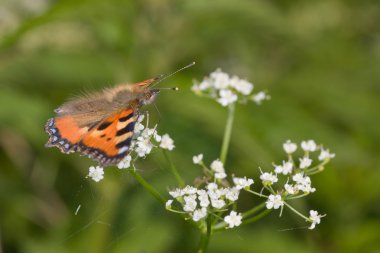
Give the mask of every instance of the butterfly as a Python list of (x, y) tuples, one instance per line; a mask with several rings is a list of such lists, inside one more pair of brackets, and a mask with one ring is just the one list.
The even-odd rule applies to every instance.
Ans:
[(98, 162), (103, 167), (118, 164), (125, 156), (129, 154), (132, 141), (134, 137), (134, 130), (135, 124), (140, 114), (140, 108), (153, 102), (159, 93), (161, 89), (152, 89), (153, 85), (178, 72), (193, 65), (194, 62), (168, 75), (163, 75), (133, 84), (122, 84), (115, 87), (106, 89), (102, 91), (93, 93), (67, 101), (55, 110), (56, 116), (48, 120), (45, 126), (45, 131), (50, 135), (45, 147), (57, 147), (64, 153), (78, 152), (83, 155), (85, 155)]

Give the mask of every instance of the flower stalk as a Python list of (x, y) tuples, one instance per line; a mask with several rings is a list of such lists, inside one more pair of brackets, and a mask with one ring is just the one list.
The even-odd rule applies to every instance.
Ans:
[(199, 248), (197, 252), (198, 253), (207, 253), (209, 243), (211, 235), (212, 230), (211, 223), (211, 219), (209, 216), (206, 220), (206, 229), (202, 229), (201, 232), (201, 236), (199, 244)]
[(145, 189), (154, 197), (160, 202), (164, 204), (166, 203), (166, 201), (154, 187), (150, 184), (139, 174), (135, 168), (133, 169), (128, 170), (129, 172), (140, 184)]
[(223, 164), (225, 164), (229, 147), (232, 131), (234, 119), (235, 109), (235, 103), (233, 103), (228, 106), (228, 116), (224, 133), (221, 151), (220, 154), (220, 159)]
[(180, 187), (184, 187), (185, 185), (185, 184), (182, 178), (178, 172), (178, 171), (175, 166), (171, 158), (166, 150), (162, 150), (165, 158), (169, 165), (170, 170), (173, 175), (176, 179)]

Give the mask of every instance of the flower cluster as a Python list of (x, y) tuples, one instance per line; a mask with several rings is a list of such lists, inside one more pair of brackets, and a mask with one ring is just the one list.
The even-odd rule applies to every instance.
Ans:
[[(254, 183), (253, 179), (245, 177), (233, 177), (231, 185), (227, 180), (228, 176), (226, 173), (223, 163), (219, 160), (214, 160), (208, 167), (203, 161), (203, 155), (200, 154), (193, 157), (193, 163), (202, 167), (205, 175), (204, 180), (201, 184), (194, 186), (187, 185), (185, 188), (178, 188), (168, 193), (173, 197), (166, 203), (166, 208), (170, 211), (183, 214), (187, 217), (198, 223), (203, 224), (208, 216), (217, 217), (226, 228), (232, 228), (240, 225), (245, 214), (241, 214), (237, 212), (237, 201), (242, 190), (243, 190), (265, 199), (264, 203), (260, 207), (268, 210), (273, 209), (282, 209), (286, 206), (299, 215), (311, 224), (309, 228), (314, 229), (324, 215), (319, 215), (317, 211), (311, 210), (309, 218), (303, 215), (292, 207), (288, 202), (294, 199), (303, 197), (316, 191), (312, 185), (310, 176), (323, 170), (326, 163), (336, 155), (321, 146), (316, 144), (314, 140), (302, 141), (300, 145), (303, 151), (303, 155), (299, 159), (295, 159), (294, 154), (298, 150), (298, 145), (288, 140), (283, 144), (283, 148), (287, 155), (288, 159), (283, 161), (278, 165), (274, 164), (274, 171), (264, 172), (261, 171), (260, 179), (262, 183), (263, 187), (260, 192), (255, 191), (250, 187)], [(317, 151), (320, 152), (318, 156)]]
[[(260, 178), (262, 182), (264, 189), (268, 190), (270, 194), (266, 202), (267, 209), (275, 209), (282, 208), (286, 202), (285, 201), (305, 196), (316, 191), (316, 189), (312, 186), (310, 176), (323, 170), (325, 164), (335, 157), (335, 154), (330, 153), (328, 149), (324, 149), (321, 145), (317, 145), (314, 140), (302, 141), (300, 145), (303, 155), (298, 160), (293, 157), (293, 154), (298, 150), (298, 145), (288, 140), (283, 145), (284, 150), (288, 156), (288, 159), (284, 161), (279, 165), (273, 164), (274, 168), (274, 172), (261, 172)], [(310, 217), (305, 219), (311, 223), (310, 229), (315, 228), (315, 225), (320, 223), (320, 218), (324, 216), (320, 216), (316, 211), (310, 211)], [(314, 158), (311, 156), (319, 150), (319, 155), (314, 155)]]
[[(218, 213), (222, 220), (223, 213), (225, 215), (223, 221), (227, 224), (230, 229), (241, 224), (242, 216), (234, 210), (230, 211), (238, 199), (241, 189), (249, 189), (253, 183), (252, 179), (233, 177), (233, 187), (228, 187), (229, 183), (225, 179), (227, 176), (225, 172), (223, 163), (219, 160), (216, 160), (212, 162), (209, 169), (203, 162), (202, 159), (203, 155), (201, 154), (193, 157), (194, 163), (201, 165), (206, 171), (209, 181), (204, 182), (201, 187), (195, 187), (187, 185), (183, 188), (178, 188), (171, 191), (168, 193), (173, 197), (166, 204), (166, 208), (171, 211), (183, 213), (196, 222), (203, 222), (209, 213)], [(175, 199), (180, 208), (176, 208), (173, 206), (173, 198)]]
[[(159, 148), (171, 151), (175, 148), (174, 142), (168, 134), (160, 135), (156, 131), (157, 126), (156, 124), (153, 128), (145, 127), (143, 123), (144, 119), (144, 115), (140, 115), (135, 125), (133, 138), (130, 147), (130, 153), (116, 166), (120, 169), (125, 169), (130, 167), (132, 160), (139, 158), (143, 158), (150, 154), (153, 148)], [(95, 181), (98, 182), (103, 179), (103, 172), (103, 168), (97, 166), (94, 173), (94, 167), (90, 167), (90, 171), (88, 175), (91, 178)], [(99, 171), (102, 170), (101, 177)]]
[(95, 181), (96, 182), (97, 182), (101, 181), (104, 177), (104, 171), (102, 167), (96, 166), (97, 167), (92, 166), (89, 168), (89, 172), (88, 177), (89, 177)]
[(266, 100), (270, 98), (266, 93), (262, 91), (257, 93), (252, 93), (254, 85), (246, 80), (240, 78), (236, 76), (231, 77), (226, 73), (218, 69), (212, 73), (207, 77), (203, 79), (200, 83), (195, 81), (193, 84), (192, 89), (195, 93), (199, 95), (203, 95), (214, 99), (223, 106), (227, 106), (236, 102), (245, 102), (249, 100), (256, 102), (257, 104), (261, 104), (263, 100)]

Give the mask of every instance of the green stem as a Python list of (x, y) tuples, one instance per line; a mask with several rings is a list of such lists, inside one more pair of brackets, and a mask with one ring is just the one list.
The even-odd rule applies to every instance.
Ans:
[(267, 209), (261, 212), (257, 215), (250, 218), (242, 222), (242, 225), (245, 225), (256, 221), (260, 219), (271, 212), (271, 210), (269, 209)]
[(168, 153), (164, 150), (163, 149), (163, 153), (166, 159), (169, 164), (169, 167), (172, 174), (173, 174), (177, 181), (180, 186), (183, 187), (185, 186), (185, 184), (183, 180), (179, 174), (177, 170)]
[(251, 193), (260, 197), (268, 198), (269, 197), (260, 193), (258, 193), (249, 189), (244, 189), (248, 192)]
[(310, 168), (305, 171), (305, 175), (311, 175), (316, 174), (323, 171), (324, 170), (324, 166), (330, 161), (328, 160), (326, 160), (324, 161), (318, 165), (315, 166)]
[(303, 218), (307, 221), (309, 220), (309, 218), (305, 216), (290, 205), (286, 202), (284, 200), (284, 204), (290, 209)]
[(264, 208), (266, 204), (266, 202), (264, 202), (255, 207), (243, 213), (243, 218), (245, 218), (253, 214), (254, 214)]
[(164, 204), (166, 203), (165, 199), (161, 196), (159, 192), (142, 177), (135, 169), (133, 169), (129, 170), (130, 173), (140, 184), (142, 186), (154, 197), (160, 202)]
[(223, 164), (225, 164), (229, 146), (232, 130), (234, 120), (235, 108), (235, 104), (233, 103), (229, 105), (228, 110), (228, 116), (226, 125), (224, 133), (221, 151), (220, 155), (220, 159)]
[(207, 167), (202, 160), (199, 164), (203, 169), (205, 174), (209, 175), (209, 176), (213, 175), (213, 174), (212, 170)]
[(290, 200), (304, 197), (305, 196), (309, 195), (308, 191), (307, 193), (304, 193), (300, 195), (287, 197), (286, 196), (285, 200)]
[(207, 226), (207, 228), (205, 232), (204, 229), (201, 233), (201, 237), (199, 245), (199, 249), (198, 249), (197, 253), (207, 253), (209, 243), (211, 234), (211, 220), (209, 216), (206, 220)]

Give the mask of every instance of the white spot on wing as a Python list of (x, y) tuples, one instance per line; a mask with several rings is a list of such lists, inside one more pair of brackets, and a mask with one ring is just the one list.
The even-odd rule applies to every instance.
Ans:
[(118, 155), (119, 154), (123, 153), (129, 150), (129, 147), (123, 147), (118, 151)]

